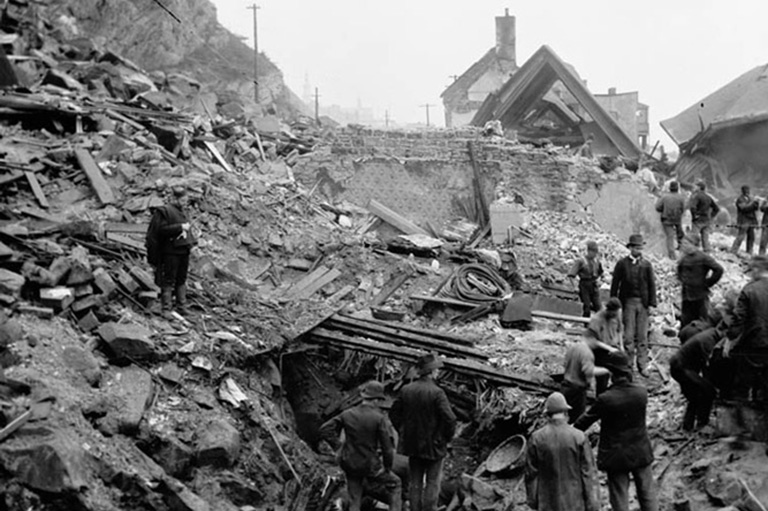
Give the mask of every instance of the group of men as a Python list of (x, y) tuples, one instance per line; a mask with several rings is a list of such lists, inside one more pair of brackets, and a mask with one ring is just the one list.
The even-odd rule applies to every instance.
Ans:
[[(704, 252), (711, 252), (709, 238), (714, 220), (721, 209), (715, 200), (706, 190), (706, 184), (703, 180), (696, 183), (696, 188), (687, 201), (681, 192), (678, 181), (671, 181), (667, 192), (658, 199), (655, 206), (660, 215), (665, 235), (668, 256), (672, 259), (676, 259), (676, 249), (680, 249), (684, 234), (682, 219), (686, 210), (691, 210), (691, 231), (699, 235)], [(752, 255), (755, 239), (755, 230), (761, 230), (758, 251), (758, 255), (765, 255), (768, 248), (768, 199), (752, 196), (750, 187), (744, 184), (741, 188), (741, 193), (735, 202), (737, 217), (736, 225), (737, 233), (730, 252), (737, 253), (746, 238), (746, 254)], [(758, 223), (758, 212), (762, 212), (762, 220)]]

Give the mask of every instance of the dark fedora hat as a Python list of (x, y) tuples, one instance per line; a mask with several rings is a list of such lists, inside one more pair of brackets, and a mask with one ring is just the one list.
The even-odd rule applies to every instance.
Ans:
[(639, 246), (641, 247), (645, 245), (642, 234), (633, 234), (629, 236), (629, 241), (626, 246), (629, 247), (635, 246)]
[(614, 379), (619, 378), (625, 378), (632, 379), (632, 371), (629, 359), (626, 354), (620, 351), (610, 353), (606, 361), (601, 365), (610, 371), (611, 375)]
[(422, 356), (418, 359), (416, 364), (419, 374), (423, 375), (429, 373), (433, 370), (443, 367), (443, 362), (436, 354), (432, 353), (427, 354)]

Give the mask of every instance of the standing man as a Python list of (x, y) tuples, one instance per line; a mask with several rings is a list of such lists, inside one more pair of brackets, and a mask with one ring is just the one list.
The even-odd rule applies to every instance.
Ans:
[(526, 471), (525, 476), (527, 499), (530, 508), (539, 511), (599, 511), (599, 507), (595, 479), (595, 468), (591, 446), (584, 433), (567, 424), (567, 413), (570, 408), (561, 392), (554, 392), (546, 399), (545, 408), (548, 424), (534, 432), (526, 448)]
[(759, 245), (759, 255), (766, 255), (766, 250), (768, 247), (768, 198), (763, 198), (760, 209), (762, 211), (761, 228), (761, 235)]
[(632, 234), (627, 245), (631, 253), (616, 263), (613, 273), (610, 295), (619, 298), (623, 310), (622, 314), (625, 332), (624, 347), (631, 364), (636, 365), (641, 375), (647, 378), (648, 350), (648, 333), (650, 309), (656, 307), (657, 303), (655, 277), (652, 265), (642, 257), (642, 250), (644, 246), (644, 241), (641, 234)]
[(182, 186), (174, 186), (171, 190), (171, 197), (168, 204), (155, 209), (147, 232), (146, 243), (148, 261), (155, 269), (155, 281), (161, 290), (161, 301), (163, 313), (168, 314), (173, 308), (173, 299), (175, 294), (177, 312), (186, 314), (186, 286), (191, 248), (196, 245), (196, 240), (191, 227), (185, 208), (188, 204), (188, 197), (186, 189)]
[(634, 481), (641, 511), (658, 511), (657, 495), (651, 467), (654, 457), (646, 426), (647, 392), (645, 387), (632, 381), (632, 373), (627, 356), (619, 352), (613, 354), (609, 368), (614, 383), (605, 392), (596, 397), (596, 402), (573, 425), (584, 432), (596, 421), (601, 420), (597, 467), (607, 473), (610, 505), (613, 511), (629, 511), (629, 480), (631, 475)]
[(681, 329), (696, 319), (706, 319), (709, 315), (709, 300), (710, 288), (716, 284), (721, 278), (724, 270), (722, 266), (709, 255), (698, 249), (700, 238), (698, 233), (692, 231), (683, 239), (682, 246), (683, 255), (677, 264), (677, 275), (682, 287), (681, 325)]
[(569, 406), (570, 423), (574, 421), (586, 410), (587, 394), (590, 389), (596, 389), (596, 378), (609, 375), (605, 368), (595, 366), (595, 351), (604, 349), (609, 350), (613, 349), (598, 341), (598, 333), (588, 328), (584, 332), (580, 340), (569, 345), (566, 351), (564, 365), (564, 375), (561, 389)]
[(684, 234), (682, 227), (682, 217), (685, 210), (685, 199), (679, 192), (679, 184), (676, 180), (669, 183), (669, 193), (664, 194), (657, 202), (655, 208), (660, 214), (663, 227), (665, 234), (667, 251), (670, 259), (676, 259), (676, 251)]
[(417, 365), (419, 378), (403, 387), (390, 412), (391, 419), (401, 433), (400, 438), (403, 453), (409, 457), (409, 470), (410, 474), (409, 497), (411, 511), (436, 511), (441, 481), (443, 465), (449, 443), (455, 434), (456, 418), (445, 393), (434, 381), (443, 362), (434, 354), (428, 354), (419, 358)]
[(706, 192), (706, 184), (703, 180), (696, 183), (697, 189), (689, 199), (689, 207), (692, 217), (692, 230), (700, 235), (703, 251), (708, 253), (711, 249), (709, 242), (709, 235), (711, 231), (712, 222), (718, 213), (720, 209), (713, 197)]
[(759, 200), (750, 196), (750, 188), (747, 184), (741, 187), (741, 194), (736, 201), (738, 233), (731, 248), (731, 253), (737, 254), (742, 243), (746, 237), (746, 252), (751, 256), (754, 243), (754, 232), (757, 225), (757, 212), (759, 204)]
[(361, 393), (362, 403), (345, 411), (323, 424), (320, 429), (321, 436), (335, 446), (338, 442), (339, 435), (343, 430), (345, 438), (339, 457), (339, 463), (346, 476), (350, 511), (360, 511), (364, 485), (383, 489), (390, 511), (401, 511), (401, 481), (392, 471), (394, 452), (387, 420), (377, 404), (385, 399), (384, 386), (376, 381), (368, 381), (363, 387)]
[(599, 281), (604, 272), (602, 265), (598, 257), (599, 252), (598, 245), (595, 241), (589, 240), (586, 246), (587, 249), (585, 257), (577, 259), (574, 263), (568, 275), (571, 279), (578, 276), (579, 280), (579, 295), (583, 305), (583, 316), (589, 318), (591, 311), (598, 312), (601, 308), (601, 302), (599, 292)]

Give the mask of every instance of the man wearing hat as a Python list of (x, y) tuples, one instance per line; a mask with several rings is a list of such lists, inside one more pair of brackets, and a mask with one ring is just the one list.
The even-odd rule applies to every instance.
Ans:
[(676, 258), (676, 249), (679, 245), (684, 233), (682, 227), (682, 217), (685, 210), (685, 199), (679, 192), (679, 185), (677, 181), (672, 181), (669, 185), (669, 192), (663, 195), (657, 202), (655, 208), (660, 214), (662, 223), (666, 238), (666, 243), (668, 255), (671, 260)]
[(617, 262), (614, 268), (610, 292), (610, 297), (618, 297), (622, 306), (622, 317), (624, 325), (624, 347), (631, 364), (635, 363), (641, 375), (647, 376), (649, 311), (651, 307), (656, 307), (657, 303), (655, 276), (652, 264), (642, 257), (642, 250), (645, 245), (641, 234), (632, 234), (627, 245), (631, 253)]
[(584, 433), (567, 424), (567, 413), (570, 408), (561, 392), (554, 392), (546, 400), (544, 409), (549, 423), (533, 433), (527, 445), (525, 479), (528, 505), (532, 509), (539, 511), (599, 511), (599, 506), (595, 481), (595, 465), (591, 447)]
[(755, 198), (750, 195), (750, 188), (747, 184), (741, 187), (741, 194), (737, 199), (735, 204), (737, 212), (737, 224), (738, 232), (730, 251), (735, 255), (746, 237), (746, 251), (751, 256), (754, 245), (755, 229), (757, 225), (757, 212), (760, 204), (759, 199)]
[(698, 233), (692, 232), (684, 237), (682, 244), (683, 255), (677, 265), (677, 276), (681, 283), (682, 291), (681, 320), (681, 329), (694, 320), (707, 318), (709, 314), (709, 300), (710, 288), (716, 284), (722, 277), (724, 269), (715, 259), (698, 248), (700, 238)]
[(409, 499), (411, 511), (436, 511), (442, 475), (443, 461), (447, 453), (448, 445), (455, 433), (456, 425), (456, 418), (445, 393), (436, 383), (435, 379), (443, 362), (434, 354), (426, 354), (417, 361), (418, 378), (403, 387), (393, 405), (390, 416), (395, 426), (400, 432), (401, 451), (409, 458)]
[(321, 426), (320, 435), (332, 445), (337, 446), (340, 433), (344, 432), (344, 441), (339, 457), (339, 463), (346, 476), (350, 511), (360, 511), (364, 487), (375, 488), (376, 497), (389, 504), (390, 511), (400, 511), (402, 503), (400, 479), (392, 471), (394, 451), (387, 420), (378, 404), (386, 399), (383, 385), (377, 381), (369, 381), (363, 385), (360, 394), (362, 401), (359, 405), (346, 410)]
[(587, 242), (585, 257), (577, 259), (574, 263), (568, 275), (569, 278), (579, 277), (579, 295), (583, 305), (583, 317), (589, 317), (592, 311), (596, 312), (601, 309), (601, 304), (599, 292), (599, 281), (603, 274), (603, 268), (598, 256), (599, 251), (597, 242), (591, 240)]
[(696, 190), (689, 199), (689, 208), (691, 212), (692, 220), (692, 230), (700, 235), (703, 252), (710, 252), (709, 236), (713, 219), (716, 217), (720, 209), (713, 197), (706, 192), (706, 184), (703, 180), (696, 183)]
[(185, 208), (188, 204), (188, 197), (186, 189), (182, 186), (172, 186), (169, 203), (155, 209), (147, 232), (146, 243), (148, 261), (155, 271), (155, 283), (161, 288), (161, 302), (163, 313), (168, 314), (173, 308), (173, 299), (175, 294), (177, 311), (182, 314), (186, 313), (186, 283), (191, 249), (196, 243)]
[(575, 422), (574, 427), (584, 432), (596, 421), (601, 421), (597, 466), (607, 473), (610, 505), (613, 511), (629, 511), (629, 481), (631, 476), (634, 482), (641, 511), (659, 511), (655, 485), (651, 468), (654, 457), (646, 425), (647, 402), (648, 397), (646, 388), (632, 381), (632, 372), (627, 356), (620, 352), (616, 352), (611, 355), (611, 360), (606, 365), (610, 371), (613, 383), (608, 389), (597, 397), (595, 403)]

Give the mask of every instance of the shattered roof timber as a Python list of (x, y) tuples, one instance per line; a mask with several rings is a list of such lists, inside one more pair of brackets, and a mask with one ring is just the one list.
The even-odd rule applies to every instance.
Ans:
[(706, 131), (710, 133), (721, 129), (768, 120), (768, 63), (755, 67), (691, 106), (676, 116), (661, 122), (663, 128), (678, 146), (684, 146)]
[(558, 78), (578, 102), (589, 114), (611, 142), (622, 155), (629, 157), (639, 156), (641, 152), (639, 148), (614, 120), (600, 105), (580, 80), (555, 53), (552, 49), (545, 45), (538, 50), (528, 60), (497, 93), (489, 95), (470, 123), (475, 126), (482, 126), (490, 120), (503, 119), (513, 124), (521, 120), (536, 102), (543, 98)]

